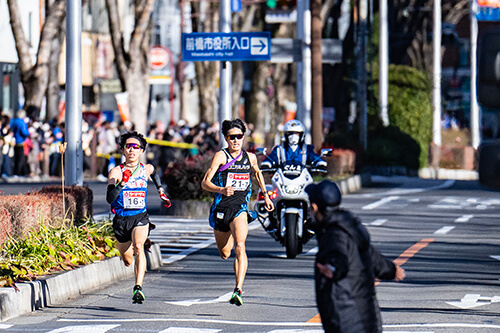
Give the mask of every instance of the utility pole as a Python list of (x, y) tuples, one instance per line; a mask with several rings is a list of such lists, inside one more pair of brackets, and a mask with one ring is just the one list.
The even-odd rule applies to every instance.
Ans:
[(431, 150), (431, 165), (435, 168), (439, 168), (440, 157), (441, 153), (441, 44), (442, 28), (441, 5), (441, 0), (434, 0), (433, 11), (433, 132), (433, 136)]
[(297, 38), (299, 41), (301, 48), (301, 60), (297, 65), (297, 113), (296, 118), (302, 122), (306, 130), (305, 136), (305, 140), (307, 143), (311, 143), (311, 62), (311, 16), (309, 0), (297, 0)]
[[(219, 114), (220, 130), (220, 141), (219, 145), (221, 146), (225, 145), (225, 140), (223, 140), (222, 129), (222, 122), (227, 119), (232, 119), (231, 87), (231, 83), (232, 65), (230, 61), (221, 61), (220, 76)], [(231, 32), (231, 7), (230, 0), (221, 0), (220, 5), (220, 32), (226, 33)]]
[(358, 71), (358, 105), (360, 116), (359, 120), (360, 128), (360, 142), (364, 150), (366, 150), (368, 141), (367, 138), (367, 96), (367, 75), (366, 71), (367, 57), (367, 34), (368, 4), (367, 0), (360, 0), (358, 8), (359, 18), (359, 24), (357, 45), (358, 55), (357, 53)]
[(311, 32), (311, 52), (312, 64), (311, 68), (312, 74), (312, 84), (311, 125), (312, 144), (317, 148), (321, 148), (323, 141), (322, 116), (323, 107), (322, 72), (322, 29), (321, 10), (322, 4), (321, 0), (311, 0), (311, 15), (312, 19)]
[[(176, 69), (176, 75), (179, 87), (179, 94), (180, 96), (179, 101), (179, 120), (184, 119), (184, 86), (185, 80), (184, 67), (184, 63), (182, 60), (182, 46), (181, 44), (178, 63)], [(184, 31), (184, 27), (185, 5), (185, 0), (180, 0), (180, 24), (181, 36)], [(181, 39), (181, 43), (182, 45), (182, 37)], [(172, 86), (174, 83), (172, 80)], [(173, 73), (170, 74), (173, 76)]]
[(477, 150), (480, 144), (481, 138), (480, 129), (481, 131), (481, 116), (477, 98), (477, 49), (478, 27), (477, 17), (476, 16), (478, 9), (477, 1), (471, 1), (470, 20), (471, 24), (470, 29), (471, 33), (470, 58), (471, 63), (470, 66), (471, 70), (470, 85), (471, 100), (470, 123), (473, 148)]
[(379, 33), (380, 37), (379, 46), (379, 116), (382, 122), (383, 126), (389, 126), (388, 107), (388, 66), (389, 62), (388, 49), (388, 4), (386, 0), (379, 0)]
[(65, 136), (67, 145), (66, 151), (64, 155), (65, 159), (65, 169), (63, 170), (66, 182), (66, 185), (83, 185), (83, 174), (82, 127), (82, 85), (81, 62), (81, 13), (82, 9), (80, 0), (67, 0), (67, 9), (66, 22), (67, 26), (66, 33), (66, 39), (67, 43), (66, 50), (66, 112), (65, 116), (66, 128)]

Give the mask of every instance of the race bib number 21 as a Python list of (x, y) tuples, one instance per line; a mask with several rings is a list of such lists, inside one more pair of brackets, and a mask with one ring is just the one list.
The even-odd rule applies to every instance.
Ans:
[(250, 174), (246, 173), (247, 174), (232, 173), (228, 173), (228, 180), (227, 185), (231, 186), (237, 191), (246, 191), (250, 183)]

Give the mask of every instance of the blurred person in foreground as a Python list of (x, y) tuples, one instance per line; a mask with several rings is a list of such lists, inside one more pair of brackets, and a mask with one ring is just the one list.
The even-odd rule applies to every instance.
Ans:
[(389, 260), (371, 245), (369, 233), (358, 218), (348, 211), (340, 208), (341, 196), (340, 190), (334, 182), (325, 180), (317, 184), (309, 184), (305, 190), (309, 195), (313, 218), (312, 229), (316, 232), (318, 243), (318, 250), (315, 267), (316, 300), (325, 332), (352, 333), (377, 333), (382, 332), (382, 322), (375, 289), (375, 278), (400, 281), (406, 276), (404, 270)]

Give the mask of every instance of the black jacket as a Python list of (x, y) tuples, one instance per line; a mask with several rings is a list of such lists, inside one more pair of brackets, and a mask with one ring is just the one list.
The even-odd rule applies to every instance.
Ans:
[(344, 210), (339, 210), (328, 214), (315, 228), (319, 248), (316, 261), (322, 264), (330, 264), (336, 269), (333, 279), (328, 279), (320, 273), (317, 268), (315, 273), (317, 301), (325, 332), (358, 333), (382, 332), (382, 324), (375, 292), (375, 277), (382, 279), (394, 279), (396, 270), (394, 264), (370, 245), (370, 237), (368, 232), (358, 219), (349, 212)]

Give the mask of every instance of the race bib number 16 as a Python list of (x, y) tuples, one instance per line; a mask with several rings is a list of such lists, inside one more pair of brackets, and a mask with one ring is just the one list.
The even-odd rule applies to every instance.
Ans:
[(246, 191), (250, 183), (250, 174), (246, 173), (247, 174), (229, 173), (228, 174), (228, 180), (227, 185), (232, 186), (235, 190), (240, 191)]
[(124, 200), (124, 208), (127, 209), (141, 209), (145, 207), (145, 191), (125, 191), (123, 196)]

